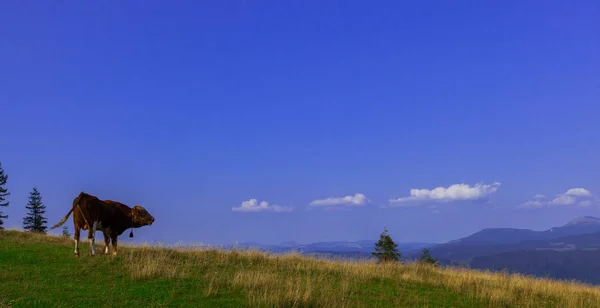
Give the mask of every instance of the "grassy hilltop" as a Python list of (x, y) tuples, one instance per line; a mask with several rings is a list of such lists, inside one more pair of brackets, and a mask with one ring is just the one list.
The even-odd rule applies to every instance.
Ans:
[[(162, 248), (121, 246), (120, 255), (116, 257), (101, 255), (90, 257), (88, 242), (81, 245), (82, 256), (77, 260), (73, 255), (73, 240), (16, 231), (0, 231), (0, 307), (105, 307), (134, 306), (245, 307), (249, 306), (306, 307), (600, 307), (600, 289), (580, 284), (458, 269), (441, 269), (413, 264), (380, 266), (372, 262), (337, 262), (313, 259), (297, 255), (275, 256), (258, 252), (227, 252), (212, 250), (184, 251)], [(100, 240), (99, 250), (104, 248)]]

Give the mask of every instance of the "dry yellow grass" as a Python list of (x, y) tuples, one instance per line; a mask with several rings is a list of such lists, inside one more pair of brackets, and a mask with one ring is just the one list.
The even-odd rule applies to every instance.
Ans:
[[(183, 278), (202, 272), (210, 282), (206, 292), (210, 294), (221, 288), (242, 288), (248, 293), (251, 303), (257, 306), (268, 304), (279, 306), (301, 306), (314, 305), (326, 307), (343, 307), (349, 305), (348, 298), (354, 290), (368, 284), (375, 285), (395, 281), (411, 282), (433, 287), (447, 289), (463, 296), (468, 296), (496, 307), (538, 307), (542, 306), (567, 307), (600, 307), (600, 288), (580, 283), (534, 278), (515, 274), (495, 273), (456, 268), (438, 268), (414, 263), (404, 264), (377, 264), (371, 261), (332, 261), (310, 258), (295, 254), (276, 255), (255, 251), (241, 251), (197, 250), (195, 251), (146, 247), (131, 248), (122, 251), (122, 257), (132, 279), (146, 279), (160, 276), (172, 279)], [(221, 270), (214, 270), (221, 267), (228, 267)]]
[[(193, 249), (161, 248), (144, 245), (140, 246), (121, 245), (118, 257), (99, 256), (123, 270), (127, 278), (140, 283), (159, 280), (173, 281), (175, 286), (179, 280), (196, 281), (195, 292), (201, 293), (205, 298), (219, 297), (222, 291), (239, 290), (247, 299), (249, 305), (255, 307), (374, 307), (386, 302), (386, 306), (439, 307), (450, 302), (463, 307), (600, 307), (600, 288), (579, 283), (527, 277), (521, 275), (489, 272), (455, 268), (439, 268), (417, 264), (377, 264), (371, 261), (332, 261), (305, 257), (297, 254), (277, 255), (254, 251), (225, 251), (213, 249)], [(27, 243), (59, 243), (62, 250), (73, 246), (70, 239), (22, 233), (10, 235), (18, 240), (22, 237)]]

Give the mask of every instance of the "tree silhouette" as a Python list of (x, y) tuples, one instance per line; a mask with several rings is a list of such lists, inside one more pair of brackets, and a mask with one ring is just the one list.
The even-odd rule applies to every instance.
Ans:
[(62, 232), (62, 236), (68, 238), (72, 235), (70, 234), (67, 226), (63, 226)]
[(419, 262), (428, 264), (437, 265), (439, 264), (437, 259), (432, 257), (432, 256), (430, 253), (430, 249), (428, 248), (423, 248), (422, 253), (418, 260)]
[[(6, 197), (10, 195), (9, 191), (4, 187), (6, 184), (8, 179), (8, 175), (6, 175), (2, 167), (2, 163), (0, 161), (0, 207), (5, 207), (9, 206), (9, 202), (7, 200), (6, 202)], [(4, 226), (4, 222), (3, 219), (7, 219), (9, 215), (3, 215), (1, 210), (0, 213), (0, 230), (4, 229), (3, 224)]]
[(392, 239), (389, 235), (386, 227), (380, 235), (379, 241), (375, 244), (375, 248), (376, 252), (371, 253), (378, 258), (378, 262), (400, 261), (401, 253), (397, 249), (397, 245)]
[(28, 205), (26, 207), (29, 211), (26, 216), (23, 220), (23, 226), (25, 230), (29, 231), (42, 233), (46, 233), (47, 229), (47, 221), (44, 215), (46, 211), (46, 206), (42, 202), (42, 198), (39, 192), (35, 186), (30, 194)]

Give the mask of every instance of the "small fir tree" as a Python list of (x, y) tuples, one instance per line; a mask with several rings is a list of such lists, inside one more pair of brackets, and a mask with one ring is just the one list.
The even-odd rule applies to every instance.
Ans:
[(383, 233), (381, 233), (379, 241), (375, 244), (375, 248), (376, 252), (371, 253), (377, 257), (379, 262), (400, 261), (401, 253), (397, 249), (397, 245), (392, 239), (387, 232), (389, 231), (385, 228)]
[(47, 229), (47, 221), (44, 215), (46, 211), (46, 206), (42, 202), (42, 198), (39, 192), (35, 186), (30, 194), (28, 205), (26, 207), (29, 211), (26, 216), (23, 220), (23, 227), (25, 230), (33, 232), (46, 233)]
[(423, 248), (422, 253), (423, 254), (419, 257), (418, 261), (422, 263), (436, 265), (436, 266), (439, 264), (437, 259), (432, 257), (432, 256), (430, 253), (430, 249), (428, 248)]
[(72, 235), (70, 234), (67, 226), (63, 226), (62, 231), (62, 236), (68, 238)]
[[(2, 167), (2, 163), (0, 161), (0, 209), (9, 205), (9, 201), (6, 201), (6, 197), (10, 195), (8, 191), (5, 186), (7, 182), (8, 178), (8, 175), (6, 175)], [(3, 219), (7, 219), (9, 215), (3, 215), (2, 211), (0, 210), (0, 230), (4, 230), (4, 226), (3, 228), (4, 223)]]

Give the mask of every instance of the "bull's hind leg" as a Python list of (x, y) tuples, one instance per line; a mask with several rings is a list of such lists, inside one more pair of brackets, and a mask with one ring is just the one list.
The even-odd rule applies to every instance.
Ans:
[(74, 253), (76, 257), (79, 257), (79, 246), (80, 234), (80, 230), (79, 226), (75, 225), (74, 228), (74, 243), (75, 247), (74, 249)]

